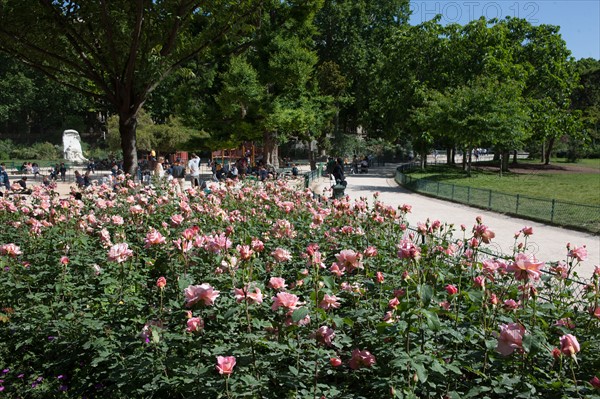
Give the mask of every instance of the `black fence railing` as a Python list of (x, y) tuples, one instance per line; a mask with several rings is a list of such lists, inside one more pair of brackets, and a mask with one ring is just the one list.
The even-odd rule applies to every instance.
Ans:
[(600, 233), (600, 206), (587, 205), (560, 201), (553, 199), (542, 199), (518, 194), (516, 195), (503, 193), (490, 190), (450, 184), (424, 179), (416, 179), (405, 173), (409, 169), (414, 168), (413, 164), (398, 167), (395, 178), (398, 183), (413, 191), (464, 204), (501, 213), (509, 214), (524, 218), (587, 231), (596, 234)]
[(323, 164), (317, 164), (317, 169), (309, 171), (304, 174), (305, 183), (304, 184), (305, 188), (309, 188), (311, 182), (322, 176), (323, 170)]

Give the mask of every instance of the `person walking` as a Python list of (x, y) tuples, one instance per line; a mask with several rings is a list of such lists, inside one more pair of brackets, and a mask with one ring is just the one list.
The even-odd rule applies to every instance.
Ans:
[(177, 189), (180, 193), (184, 190), (185, 178), (185, 167), (181, 165), (181, 161), (178, 157), (174, 163), (172, 167), (170, 169), (170, 174), (177, 184)]
[(191, 179), (191, 183), (192, 187), (199, 187), (200, 185), (200, 163), (201, 161), (199, 157), (194, 152), (191, 159), (188, 162), (188, 168), (190, 173)]

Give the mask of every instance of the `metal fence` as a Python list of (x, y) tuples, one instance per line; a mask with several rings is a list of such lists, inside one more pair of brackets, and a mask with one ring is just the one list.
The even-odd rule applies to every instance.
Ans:
[(560, 201), (536, 198), (518, 194), (516, 195), (502, 193), (489, 190), (438, 182), (425, 179), (415, 179), (403, 172), (414, 167), (410, 164), (398, 167), (395, 178), (398, 183), (414, 191), (457, 202), (501, 213), (510, 214), (524, 218), (548, 223), (556, 225), (582, 229), (594, 233), (600, 233), (600, 207)]
[(322, 176), (323, 170), (323, 164), (317, 164), (317, 169), (309, 171), (304, 174), (305, 184), (304, 182), (305, 188), (309, 188), (311, 182)]

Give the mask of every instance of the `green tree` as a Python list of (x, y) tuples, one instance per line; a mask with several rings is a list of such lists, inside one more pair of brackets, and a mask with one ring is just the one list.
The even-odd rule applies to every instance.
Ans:
[(575, 125), (578, 121), (577, 115), (570, 115), (570, 98), (579, 81), (575, 63), (564, 41), (560, 35), (558, 26), (546, 25), (534, 26), (523, 20), (517, 19), (507, 19), (506, 23), (510, 30), (514, 41), (521, 44), (520, 51), (517, 55), (516, 62), (520, 63), (526, 67), (526, 84), (523, 94), (530, 104), (530, 116), (532, 135), (532, 139), (542, 147), (542, 160), (545, 164), (549, 164), (555, 141), (565, 134), (572, 133), (577, 130)]
[[(463, 161), (467, 174), (471, 174), (471, 159), (470, 154), (473, 149), (485, 146), (494, 146), (501, 149), (508, 148), (518, 148), (526, 138), (525, 129), (526, 116), (520, 94), (519, 86), (513, 82), (501, 83), (495, 80), (487, 78), (480, 78), (470, 84), (448, 89), (443, 92), (432, 91), (424, 106), (415, 109), (413, 115), (416, 124), (420, 126), (422, 130), (441, 136), (448, 135), (455, 137), (463, 150)], [(504, 163), (502, 169), (506, 168)]]
[(50, 136), (56, 140), (60, 138), (59, 132), (65, 128), (73, 128), (81, 131), (86, 129), (86, 117), (91, 106), (86, 98), (48, 79), (4, 54), (0, 53), (0, 131), (25, 143), (29, 144), (41, 137), (45, 140)]
[(211, 63), (216, 53), (234, 51), (239, 44), (239, 38), (248, 36), (252, 32), (256, 16), (263, 2), (251, 0), (245, 1), (210, 0), (201, 2), (186, 0), (156, 2), (140, 0), (90, 1), (72, 0), (60, 2), (49, 0), (6, 0), (0, 3), (0, 49), (41, 71), (56, 81), (95, 99), (110, 104), (119, 119), (119, 130), (125, 170), (133, 175), (137, 162), (136, 126), (138, 114), (150, 94), (163, 80), (188, 61), (195, 58)]
[(577, 67), (580, 80), (580, 85), (573, 92), (571, 98), (571, 105), (574, 110), (580, 111), (582, 115), (581, 120), (583, 127), (585, 136), (588, 140), (589, 149), (584, 151), (585, 142), (581, 139), (577, 139), (571, 140), (569, 153), (571, 158), (575, 159), (579, 156), (587, 153), (596, 157), (600, 157), (600, 61), (590, 58), (577, 60)]
[(199, 107), (188, 107), (211, 135), (211, 144), (218, 148), (234, 148), (246, 141), (262, 142), (263, 160), (278, 167), (278, 145), (293, 138), (308, 142), (319, 136), (326, 119), (329, 97), (320, 95), (314, 75), (317, 56), (312, 48), (313, 22), (314, 15), (320, 6), (320, 2), (307, 2), (292, 11), (285, 3), (273, 2), (266, 10), (261, 21), (261, 28), (252, 44), (245, 53), (231, 59), (229, 63), (222, 65), (214, 81), (212, 96), (196, 97), (195, 103), (204, 103)]
[(323, 84), (324, 92), (334, 96), (337, 109), (335, 115), (334, 136), (341, 134), (356, 134), (360, 131), (374, 136), (381, 135), (382, 126), (378, 114), (377, 94), (380, 87), (386, 84), (379, 84), (380, 74), (379, 66), (386, 53), (383, 44), (398, 28), (408, 25), (409, 10), (409, 0), (359, 0), (345, 1), (325, 0), (322, 8), (314, 19), (318, 30), (315, 40), (319, 57), (319, 68), (324, 68), (322, 74), (328, 73), (343, 85), (329, 91)]

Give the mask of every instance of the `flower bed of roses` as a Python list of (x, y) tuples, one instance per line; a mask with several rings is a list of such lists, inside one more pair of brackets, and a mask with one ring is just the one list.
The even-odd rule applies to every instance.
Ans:
[(410, 205), (393, 209), (376, 199), (320, 201), (309, 191), (295, 191), (283, 182), (228, 184), (206, 193), (190, 189), (180, 194), (170, 186), (144, 187), (124, 180), (117, 188), (99, 186), (85, 192), (81, 200), (63, 199), (39, 186), (30, 198), (0, 198), (0, 285), (0, 393), (12, 397), (200, 397), (298, 398), (471, 397), (590, 397), (599, 393), (600, 347), (599, 267), (581, 297), (573, 295), (577, 265), (586, 259), (585, 246), (567, 246), (565, 261), (554, 263), (550, 273), (543, 273), (544, 264), (525, 253), (532, 228), (525, 227), (515, 235), (515, 252), (509, 260), (486, 258), (480, 251), (494, 239), (493, 229), (478, 218), (471, 229), (463, 226), (464, 239), (450, 240), (452, 227), (438, 221), (425, 221), (410, 231), (404, 219)]

